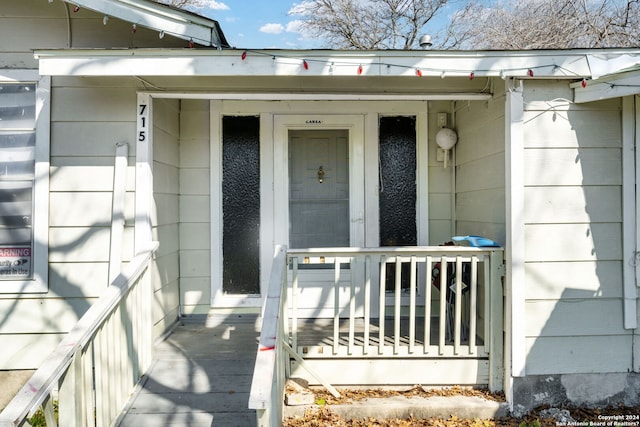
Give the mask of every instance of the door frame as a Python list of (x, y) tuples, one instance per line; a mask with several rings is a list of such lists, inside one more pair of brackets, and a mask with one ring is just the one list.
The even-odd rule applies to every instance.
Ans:
[[(408, 115), (417, 117), (418, 197), (417, 213), (418, 245), (426, 245), (429, 241), (429, 203), (428, 104), (426, 100), (418, 101), (380, 100), (364, 101), (355, 99), (351, 102), (319, 101), (311, 96), (304, 100), (257, 100), (241, 96), (233, 98), (204, 95), (209, 101), (210, 129), (210, 214), (211, 224), (210, 283), (212, 308), (261, 307), (268, 283), (273, 256), (273, 248), (279, 244), (288, 244), (288, 129), (348, 129), (350, 144), (350, 193), (354, 196), (350, 200), (350, 216), (359, 209), (362, 214), (355, 216), (358, 232), (350, 236), (351, 246), (379, 247), (378, 182), (378, 124), (380, 115)], [(260, 194), (261, 216), (260, 239), (260, 295), (225, 295), (222, 291), (222, 203), (221, 180), (221, 119), (223, 115), (254, 115), (260, 117)], [(303, 114), (290, 114), (296, 110)], [(284, 136), (286, 144), (280, 144)]]
[(349, 157), (349, 209), (350, 231), (350, 245), (356, 247), (364, 246), (365, 225), (364, 214), (365, 210), (364, 163), (364, 115), (340, 115), (307, 114), (303, 115), (274, 115), (274, 208), (279, 214), (274, 217), (274, 225), (275, 243), (288, 245), (289, 239), (289, 130), (344, 130), (348, 131)]

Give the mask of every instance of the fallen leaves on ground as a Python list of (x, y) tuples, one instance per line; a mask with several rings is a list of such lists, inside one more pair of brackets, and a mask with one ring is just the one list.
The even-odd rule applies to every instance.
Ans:
[[(331, 405), (344, 404), (370, 398), (382, 398), (396, 396), (404, 396), (408, 397), (419, 396), (423, 397), (460, 395), (467, 396), (474, 396), (501, 402), (505, 401), (503, 393), (491, 393), (487, 390), (464, 387), (455, 387), (436, 389), (425, 389), (419, 385), (407, 390), (367, 389), (341, 389), (339, 398), (334, 397), (324, 389), (313, 390), (317, 401), (324, 403), (307, 411), (303, 417), (291, 417), (284, 420), (282, 427), (548, 427), (555, 427), (559, 424), (553, 419), (544, 419), (539, 417), (540, 412), (549, 406), (537, 408), (523, 418), (509, 417), (488, 420), (474, 419), (464, 419), (452, 416), (448, 419), (433, 418), (423, 419), (372, 419), (345, 419), (331, 410)], [(637, 416), (640, 412), (640, 407), (620, 407), (598, 408), (566, 407), (574, 419), (579, 422), (596, 422), (601, 421), (600, 415), (632, 415)]]
[(305, 417), (287, 418), (282, 425), (284, 427), (451, 427), (455, 426), (468, 427), (497, 427), (508, 426), (511, 424), (502, 424), (494, 421), (480, 420), (469, 420), (452, 417), (447, 420), (432, 418), (421, 420), (411, 418), (402, 420), (397, 418), (380, 420), (378, 419), (369, 418), (365, 420), (354, 419), (346, 420), (327, 407), (323, 407), (315, 411), (308, 411)]
[(459, 386), (442, 388), (426, 388), (417, 385), (407, 390), (385, 389), (378, 388), (372, 389), (339, 389), (341, 396), (337, 398), (324, 389), (313, 390), (317, 400), (323, 400), (327, 405), (343, 404), (355, 401), (371, 398), (384, 398), (396, 396), (414, 397), (453, 396), (479, 397), (500, 402), (506, 401), (503, 393), (492, 393), (485, 389), (480, 389), (469, 387), (463, 387)]
[[(365, 420), (355, 419), (345, 419), (337, 414), (327, 407), (322, 407), (316, 410), (308, 410), (304, 417), (292, 417), (284, 420), (283, 427), (501, 427), (518, 426), (522, 420), (515, 420), (512, 423), (509, 419), (491, 420), (469, 419), (463, 419), (453, 416), (448, 419), (439, 419), (435, 418), (423, 419), (377, 419), (369, 418)], [(547, 425), (545, 424), (538, 424), (541, 426)], [(555, 421), (553, 424), (548, 424), (555, 426)]]

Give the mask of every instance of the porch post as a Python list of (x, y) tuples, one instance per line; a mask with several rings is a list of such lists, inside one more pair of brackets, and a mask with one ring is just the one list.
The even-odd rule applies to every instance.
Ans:
[[(636, 287), (636, 297), (635, 306), (636, 323), (633, 331), (634, 337), (633, 341), (632, 358), (634, 362), (633, 368), (634, 372), (640, 372), (640, 331), (637, 326), (640, 321), (640, 299), (638, 299), (638, 286), (640, 286), (640, 263), (638, 259), (640, 248), (640, 225), (638, 219), (640, 216), (640, 189), (637, 184), (640, 183), (640, 169), (636, 166), (640, 165), (640, 127), (640, 95), (634, 95), (632, 103), (634, 104), (627, 107), (633, 111), (633, 115), (631, 128), (633, 133), (632, 138), (633, 150), (635, 154), (634, 160), (635, 164), (635, 172), (634, 181), (631, 187), (634, 192), (635, 209), (635, 213), (632, 224), (635, 229), (632, 235), (636, 238), (632, 241), (634, 252), (634, 271), (630, 273), (633, 277), (633, 282)], [(627, 285), (627, 281), (625, 279), (625, 289)]]
[(526, 348), (524, 311), (525, 305), (525, 274), (524, 270), (525, 254), (524, 195), (524, 142), (523, 119), (524, 110), (523, 87), (523, 82), (515, 79), (507, 79), (506, 84), (505, 128), (506, 228), (506, 235), (505, 254), (506, 264), (505, 289), (506, 293), (505, 316), (506, 321), (505, 328), (505, 391), (508, 399), (513, 405), (512, 392), (513, 377), (525, 377)]
[(152, 108), (151, 96), (147, 93), (138, 93), (136, 111), (137, 109), (136, 142), (136, 173), (135, 210), (135, 233), (134, 231), (135, 247), (134, 252), (137, 253), (142, 249), (149, 246), (152, 239), (152, 221), (151, 214), (152, 210), (153, 182), (153, 148), (152, 127), (150, 121), (152, 116), (151, 112)]
[(490, 322), (489, 343), (490, 347), (489, 366), (489, 390), (493, 392), (503, 390), (505, 370), (504, 368), (505, 350), (503, 333), (504, 327), (503, 321), (504, 317), (504, 294), (502, 282), (503, 258), (503, 252), (493, 250), (490, 255), (490, 317)]
[(636, 271), (638, 267), (636, 255), (636, 198), (635, 193), (636, 189), (635, 150), (635, 106), (633, 97), (624, 97), (622, 113), (622, 159), (623, 193), (623, 259), (630, 259), (634, 261), (623, 263), (623, 312), (625, 329), (637, 329), (637, 306)]

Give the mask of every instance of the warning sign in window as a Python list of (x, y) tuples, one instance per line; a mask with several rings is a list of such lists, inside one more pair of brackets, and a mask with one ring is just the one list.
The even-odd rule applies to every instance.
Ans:
[(31, 247), (4, 247), (0, 246), (0, 279), (7, 279), (28, 278), (31, 274), (32, 257), (31, 255)]

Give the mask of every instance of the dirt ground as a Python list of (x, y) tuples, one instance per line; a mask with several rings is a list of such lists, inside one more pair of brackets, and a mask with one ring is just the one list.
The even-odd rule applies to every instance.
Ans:
[(564, 407), (556, 409), (567, 410), (571, 417), (571, 421), (561, 420), (548, 417), (550, 411), (545, 411), (548, 407), (537, 408), (525, 417), (521, 418), (510, 417), (498, 419), (485, 420), (475, 419), (463, 419), (453, 416), (448, 419), (369, 419), (365, 420), (351, 419), (345, 419), (330, 410), (332, 404), (343, 404), (366, 398), (397, 396), (420, 396), (424, 397), (456, 395), (475, 396), (498, 401), (504, 401), (504, 396), (500, 394), (494, 394), (484, 390), (456, 387), (444, 389), (425, 390), (421, 387), (415, 387), (409, 390), (401, 391), (376, 389), (370, 390), (340, 390), (341, 398), (336, 398), (324, 390), (314, 390), (318, 410), (308, 411), (304, 417), (288, 418), (284, 420), (283, 427), (457, 427), (524, 427), (593, 426), (640, 426), (640, 407), (581, 408), (577, 407)]

